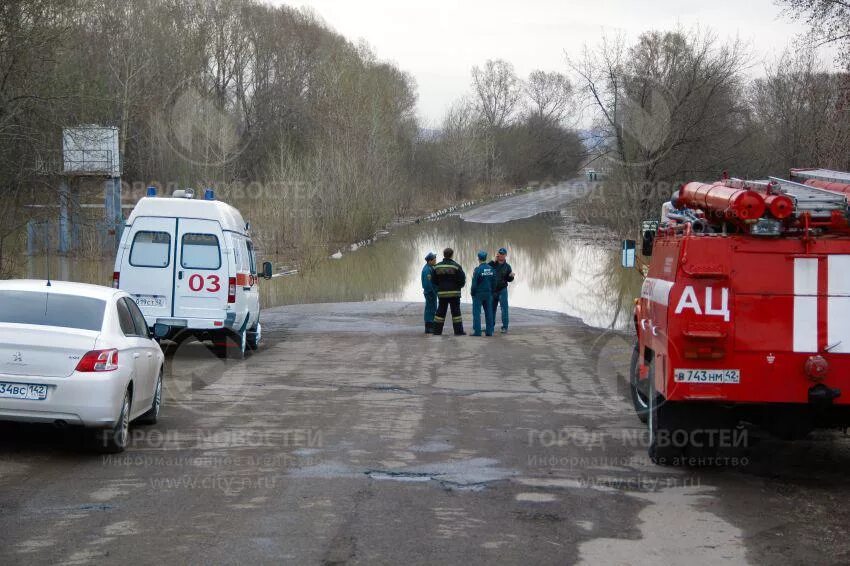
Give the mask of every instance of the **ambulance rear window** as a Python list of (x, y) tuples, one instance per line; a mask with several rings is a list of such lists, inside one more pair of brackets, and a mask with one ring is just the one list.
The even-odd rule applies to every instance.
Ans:
[(130, 265), (137, 267), (150, 267), (163, 268), (168, 266), (170, 262), (171, 239), (169, 234), (165, 232), (143, 231), (138, 231), (134, 237), (130, 255)]
[(204, 269), (215, 270), (221, 268), (221, 259), (219, 243), (217, 236), (210, 234), (183, 234), (182, 242), (181, 263), (184, 268), (191, 269)]

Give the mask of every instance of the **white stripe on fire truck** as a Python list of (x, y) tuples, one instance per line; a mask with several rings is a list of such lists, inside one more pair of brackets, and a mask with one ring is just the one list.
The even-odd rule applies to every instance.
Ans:
[(793, 324), (793, 352), (817, 352), (818, 330), (817, 326), (818, 258), (794, 258), (794, 301)]
[(655, 278), (646, 278), (642, 284), (641, 297), (650, 301), (658, 303), (667, 307), (669, 298), (670, 291), (673, 285), (673, 282)]
[(827, 345), (832, 353), (850, 353), (850, 255), (829, 255), (828, 260), (828, 292), (829, 296), (827, 306)]

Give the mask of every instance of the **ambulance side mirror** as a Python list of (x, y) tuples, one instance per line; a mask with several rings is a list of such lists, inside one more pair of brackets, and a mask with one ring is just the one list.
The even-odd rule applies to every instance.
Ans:
[(623, 268), (632, 268), (635, 266), (636, 256), (636, 240), (623, 240), (621, 250), (621, 263)]
[(170, 331), (170, 327), (163, 323), (156, 323), (153, 327), (152, 331), (153, 337), (160, 339), (167, 337)]
[(654, 240), (655, 236), (655, 232), (651, 230), (647, 230), (643, 232), (642, 249), (642, 255), (645, 257), (650, 257), (652, 256)]
[(262, 265), (262, 275), (264, 279), (271, 279), (273, 274), (273, 267), (271, 262), (264, 262)]

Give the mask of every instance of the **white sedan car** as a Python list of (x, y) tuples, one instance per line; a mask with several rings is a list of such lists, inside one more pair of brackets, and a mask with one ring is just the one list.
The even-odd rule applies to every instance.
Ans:
[(128, 293), (107, 287), (59, 281), (29, 280), (0, 280), (0, 420), (54, 423), (58, 425), (80, 425), (94, 429), (97, 449), (106, 452), (122, 452), (127, 444), (129, 422), (135, 420), (148, 424), (157, 422), (162, 399), (163, 353), (149, 331), (143, 315)]

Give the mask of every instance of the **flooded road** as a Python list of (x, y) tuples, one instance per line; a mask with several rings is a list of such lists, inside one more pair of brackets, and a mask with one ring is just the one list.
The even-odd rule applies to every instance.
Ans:
[[(455, 248), (456, 258), (470, 275), (477, 263), (476, 252), (483, 249), (491, 255), (503, 245), (509, 250), (508, 260), (517, 276), (511, 287), (510, 304), (516, 307), (549, 310), (575, 316), (592, 326), (625, 329), (632, 303), (640, 287), (640, 275), (635, 271), (626, 271), (619, 267), (619, 243), (613, 235), (596, 227), (578, 224), (568, 208), (559, 210), (565, 199), (562, 189), (559, 195), (546, 193), (536, 207), (513, 206), (509, 218), (533, 213), (537, 216), (496, 223), (503, 200), (464, 212), (462, 216), (451, 216), (435, 221), (399, 226), (373, 244), (356, 250), (344, 249), (342, 259), (327, 259), (308, 273), (280, 277), (260, 282), (264, 308), (307, 303), (377, 301), (422, 301), (422, 294), (419, 277), (425, 254), (431, 250), (440, 255), (443, 247)], [(51, 277), (107, 285), (112, 282), (112, 260), (89, 260), (78, 258), (51, 258)], [(26, 277), (44, 278), (48, 270), (46, 258), (29, 258)], [(471, 302), (467, 287), (462, 301)], [(528, 194), (516, 198), (528, 200)], [(540, 212), (548, 207), (553, 212)]]

